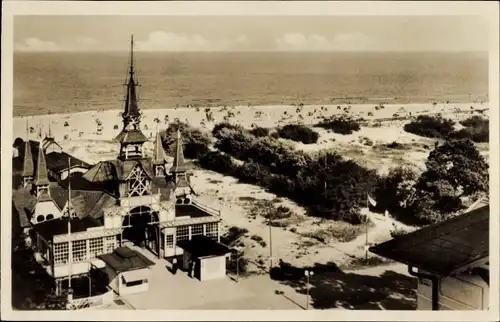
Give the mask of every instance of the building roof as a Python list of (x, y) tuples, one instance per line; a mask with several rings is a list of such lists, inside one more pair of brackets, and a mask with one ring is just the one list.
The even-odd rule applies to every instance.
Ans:
[(52, 152), (46, 155), (47, 162), (49, 169), (55, 172), (60, 172), (66, 170), (71, 166), (71, 168), (78, 166), (89, 169), (91, 165), (65, 152)]
[[(92, 166), (87, 163), (65, 152), (58, 152), (54, 151), (47, 154), (45, 154), (46, 163), (46, 167), (50, 170), (55, 172), (59, 172), (68, 169), (68, 158), (72, 159), (71, 160), (71, 166), (76, 165), (81, 166), (85, 168), (89, 168)], [(27, 147), (30, 151), (32, 156), (33, 170), (33, 174), (35, 171), (34, 163), (35, 165), (38, 161), (40, 143), (36, 141), (32, 141), (30, 140), (28, 146), (25, 141), (18, 145), (19, 156), (15, 159), (23, 160), (22, 164), (13, 160), (13, 170), (21, 171), (24, 172), (24, 162), (26, 162), (24, 157)], [(28, 160), (29, 163), (29, 157)]]
[(142, 167), (150, 179), (154, 177), (151, 160), (147, 158), (141, 158), (143, 159), (123, 160), (109, 160), (100, 162), (94, 166), (83, 175), (83, 178), (92, 183), (96, 183), (110, 181), (121, 181), (126, 180), (134, 168), (138, 165)]
[(126, 143), (142, 143), (148, 141), (147, 137), (143, 134), (141, 130), (137, 129), (130, 129), (132, 130), (123, 129), (117, 136), (114, 140), (115, 142)]
[(97, 256), (98, 257), (117, 272), (122, 272), (141, 269), (147, 268), (155, 264), (155, 263), (140, 253), (127, 247), (119, 247), (112, 253)]
[(221, 256), (227, 254), (231, 252), (230, 248), (208, 237), (201, 235), (196, 235), (198, 236), (193, 236), (191, 240), (184, 240), (177, 243), (177, 246), (183, 249), (195, 257)]
[(22, 228), (27, 228), (31, 226), (30, 221), (31, 213), (37, 201), (33, 194), (26, 189), (22, 188), (18, 189), (12, 191), (13, 211), (14, 215), (17, 215), (19, 223)]
[(133, 36), (131, 39), (130, 59), (129, 80), (127, 86), (127, 91), (126, 96), (123, 116), (124, 118), (131, 117), (139, 117), (140, 113), (137, 101), (136, 86), (134, 78), (134, 63), (133, 52), (134, 54), (133, 47)]
[[(34, 225), (34, 229), (43, 237), (48, 241), (52, 240), (54, 236), (66, 234), (68, 233), (68, 220), (65, 218), (60, 218), (58, 219), (50, 220)], [(100, 222), (91, 217), (86, 217), (82, 218), (77, 218), (71, 219), (70, 223), (71, 227), (71, 233), (86, 231), (88, 228), (97, 227), (101, 226)]]
[(489, 259), (489, 206), (485, 206), (455, 217), (444, 222), (422, 228), (414, 232), (401, 236), (369, 248), (370, 251), (376, 254), (420, 269), (427, 272), (441, 276), (447, 276), (460, 271), (476, 261)]

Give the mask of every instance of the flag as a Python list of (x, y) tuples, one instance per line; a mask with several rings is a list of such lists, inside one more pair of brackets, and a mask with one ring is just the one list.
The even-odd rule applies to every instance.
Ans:
[(374, 207), (375, 207), (377, 203), (376, 202), (369, 194), (367, 194), (368, 202)]

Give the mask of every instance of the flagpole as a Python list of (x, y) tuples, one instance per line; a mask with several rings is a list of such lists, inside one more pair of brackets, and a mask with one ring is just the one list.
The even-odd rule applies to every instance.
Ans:
[(365, 263), (367, 263), (368, 259), (368, 248), (367, 250), (368, 242), (368, 221), (369, 203), (369, 197), (367, 192), (367, 213), (365, 219)]
[(69, 261), (68, 270), (68, 291), (72, 293), (71, 286), (72, 264), (72, 254), (71, 233), (71, 184), (70, 175), (71, 159), (72, 158), (68, 157), (68, 210), (67, 208), (68, 214), (68, 219), (67, 223), (68, 227), (67, 226), (68, 232), (68, 263)]

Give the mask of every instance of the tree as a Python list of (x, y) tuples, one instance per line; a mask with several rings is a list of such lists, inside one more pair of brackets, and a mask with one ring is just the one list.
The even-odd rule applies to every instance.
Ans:
[(488, 165), (471, 141), (467, 139), (446, 141), (443, 145), (437, 147), (430, 153), (426, 163), (426, 171), (423, 172), (416, 185), (416, 193), (415, 200), (412, 205), (412, 211), (417, 218), (429, 222), (438, 222), (444, 220), (457, 211), (464, 209), (463, 198), (476, 195), (479, 193), (487, 193), (489, 190), (489, 180)]
[(414, 195), (415, 191), (414, 186), (418, 179), (418, 174), (412, 169), (408, 167), (396, 167), (398, 168), (391, 169), (386, 177), (381, 177), (376, 186), (375, 193), (375, 197), (377, 201), (377, 205), (376, 207), (379, 211), (383, 211), (387, 210), (392, 213), (395, 214), (400, 212), (413, 202)]

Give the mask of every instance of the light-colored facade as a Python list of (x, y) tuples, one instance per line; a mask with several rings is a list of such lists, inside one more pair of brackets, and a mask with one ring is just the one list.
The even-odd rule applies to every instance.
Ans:
[[(487, 310), (489, 306), (489, 284), (480, 275), (472, 273), (462, 273), (458, 275), (445, 277), (437, 279), (437, 298), (438, 310)], [(432, 280), (424, 278), (419, 278), (417, 292), (417, 310), (432, 310), (432, 303), (433, 299), (432, 288)]]

